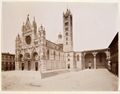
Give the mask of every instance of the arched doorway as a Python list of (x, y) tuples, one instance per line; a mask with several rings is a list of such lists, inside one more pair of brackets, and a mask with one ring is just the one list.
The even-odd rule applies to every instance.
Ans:
[(70, 64), (69, 65), (68, 63), (67, 68), (70, 69)]
[(106, 54), (103, 52), (99, 52), (96, 56), (96, 68), (103, 68), (107, 67)]
[(24, 63), (22, 63), (22, 70), (24, 70)]
[(22, 68), (23, 56), (22, 54), (19, 54), (18, 59), (20, 65), (19, 68), (21, 69)]
[(31, 63), (32, 62), (28, 61), (28, 70), (31, 70)]
[(35, 62), (35, 70), (38, 71), (38, 62)]
[(85, 68), (90, 68), (88, 69), (94, 68), (94, 57), (92, 53), (87, 53), (85, 56)]
[(25, 53), (24, 57), (25, 56), (24, 60), (25, 58), (26, 63), (23, 65), (29, 70), (31, 70), (31, 66), (30, 57), (31, 57), (29, 53)]
[(38, 69), (38, 53), (37, 52), (33, 52), (32, 58), (33, 62), (33, 64), (35, 68), (36, 72)]

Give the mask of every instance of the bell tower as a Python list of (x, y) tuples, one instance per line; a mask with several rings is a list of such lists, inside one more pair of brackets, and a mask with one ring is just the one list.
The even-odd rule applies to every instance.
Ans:
[(66, 9), (68, 10), (64, 13), (63, 14), (63, 50), (66, 52), (73, 51), (73, 35), (72, 28), (73, 30), (72, 25), (72, 15), (69, 9)]

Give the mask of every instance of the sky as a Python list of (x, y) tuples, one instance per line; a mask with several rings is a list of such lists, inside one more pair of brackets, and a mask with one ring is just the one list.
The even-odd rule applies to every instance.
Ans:
[(73, 45), (74, 51), (79, 51), (99, 49), (107, 48), (119, 30), (118, 25), (120, 19), (119, 16), (118, 9), (118, 5), (115, 3), (81, 3), (83, 2), (75, 3), (76, 2), (68, 3), (62, 2), (64, 3), (52, 2), (3, 2), (2, 5), (2, 23), (1, 42), (2, 52), (6, 52), (15, 53), (15, 40), (17, 35), (20, 34), (21, 36), (22, 32), (21, 30), (22, 28), (22, 24), (26, 22), (27, 15), (29, 14), (31, 23), (32, 23), (34, 16), (37, 23), (38, 28), (41, 24), (45, 27), (46, 33), (46, 38), (51, 41), (55, 42), (57, 41), (57, 37), (60, 32), (63, 33), (63, 12), (64, 12), (69, 8), (73, 16)]

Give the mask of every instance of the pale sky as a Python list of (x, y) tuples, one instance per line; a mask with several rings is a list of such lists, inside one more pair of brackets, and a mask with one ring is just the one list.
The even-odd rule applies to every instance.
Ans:
[(1, 33), (2, 39), (2, 52), (6, 52), (15, 53), (15, 39), (18, 34), (22, 34), (21, 28), (24, 21), (25, 23), (27, 15), (28, 14), (29, 14), (31, 23), (32, 23), (34, 17), (35, 17), (38, 27), (42, 24), (45, 27), (46, 31), (46, 35), (47, 39), (52, 40), (50, 41), (56, 42), (59, 32), (63, 33), (63, 13), (67, 8), (70, 9), (73, 16), (73, 35), (74, 51), (79, 51), (99, 49), (107, 48), (113, 39), (116, 33), (119, 30), (117, 26), (118, 22), (118, 12), (118, 8), (117, 4), (113, 3), (65, 3), (52, 3), (46, 2), (48, 3), (40, 2), (14, 2), (9, 2), (5, 3), (5, 1), (2, 5), (2, 35)]

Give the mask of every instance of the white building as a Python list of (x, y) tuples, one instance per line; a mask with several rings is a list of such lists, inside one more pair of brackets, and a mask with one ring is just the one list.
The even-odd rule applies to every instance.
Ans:
[(91, 68), (96, 68), (105, 67), (109, 58), (110, 54), (109, 55), (109, 50), (108, 48), (99, 50), (86, 51), (80, 52), (75, 52), (73, 49), (73, 25), (72, 13), (67, 9), (68, 10), (64, 13), (63, 14), (63, 35), (61, 34), (58, 35), (58, 38), (57, 43), (54, 43), (46, 39), (46, 31), (44, 27), (42, 25), (39, 27), (39, 29), (34, 17), (33, 23), (30, 22), (29, 15), (27, 16), (26, 23), (23, 23), (22, 30), (22, 34), (17, 36), (16, 39), (16, 54), (15, 52), (16, 60), (16, 69), (21, 70), (38, 70), (42, 72), (46, 72), (55, 70), (66, 69), (72, 69), (76, 68), (81, 69), (88, 68), (89, 63), (91, 63)]

